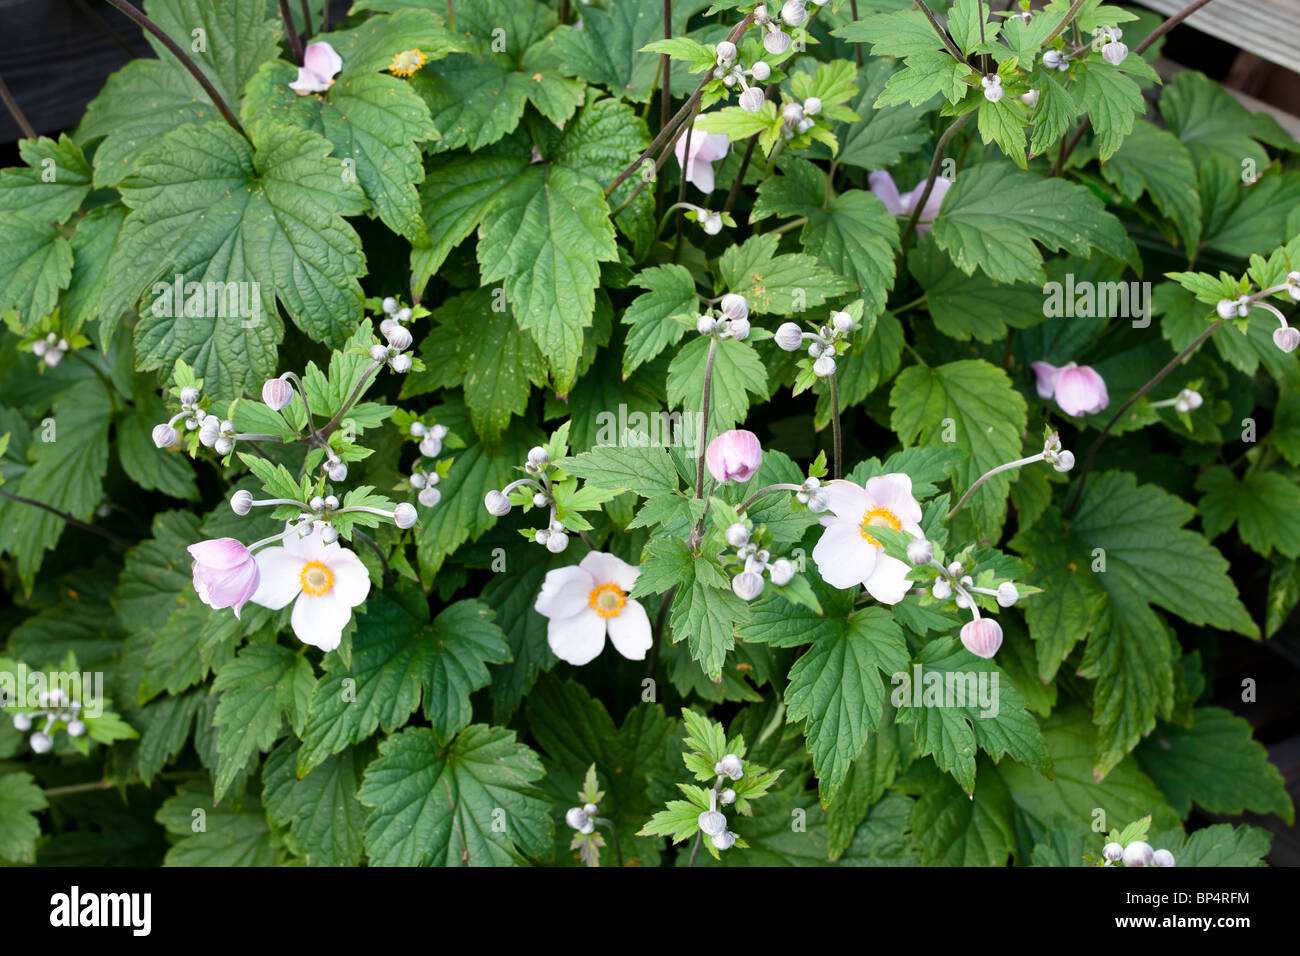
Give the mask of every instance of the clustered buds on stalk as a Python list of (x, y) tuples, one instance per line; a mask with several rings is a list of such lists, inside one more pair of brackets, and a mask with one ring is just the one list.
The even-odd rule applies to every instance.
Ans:
[(1099, 865), (1104, 866), (1147, 867), (1145, 866), (1168, 867), (1175, 867), (1175, 859), (1170, 851), (1163, 849), (1154, 850), (1149, 843), (1141, 840), (1132, 840), (1126, 847), (1117, 842), (1107, 843), (1102, 852), (1103, 860)]
[(1113, 66), (1119, 66), (1126, 58), (1129, 51), (1127, 46), (1121, 42), (1122, 30), (1117, 26), (1102, 26), (1094, 30), (1094, 47), (1100, 47), (1103, 58)]
[(693, 218), (708, 236), (716, 235), (720, 233), (724, 225), (723, 214), (690, 204), (680, 204), (687, 209), (687, 218)]
[(718, 777), (709, 795), (710, 809), (701, 812), (696, 819), (703, 834), (707, 835), (715, 849), (722, 851), (732, 848), (736, 841), (738, 835), (727, 829), (727, 818), (718, 808), (719, 803), (725, 806), (735, 804), (737, 795), (734, 789), (722, 786), (724, 780), (738, 781), (744, 777), (744, 767), (741, 758), (732, 752), (724, 756), (713, 768)]
[(1042, 60), (1044, 67), (1061, 71), (1068, 69), (1069, 63), (1069, 57), (1067, 53), (1054, 49), (1044, 52)]
[[(985, 586), (976, 586), (968, 548), (966, 558), (944, 565), (941, 554), (929, 540), (913, 539), (907, 546), (907, 560), (917, 569), (925, 569), (929, 574), (929, 596), (942, 604), (951, 599), (957, 607), (971, 612), (972, 619), (963, 625), (960, 631), (961, 643), (972, 653), (983, 658), (992, 658), (1000, 648), (1003, 638), (1002, 628), (993, 617), (982, 617), (973, 594), (994, 598), (999, 608), (1013, 607), (1021, 597), (1020, 590), (1013, 581), (994, 582), (994, 572), (986, 570), (979, 575)], [(923, 586), (917, 590), (924, 595), (927, 589)]]
[(830, 505), (829, 493), (821, 487), (820, 479), (809, 475), (796, 492), (796, 500), (807, 506), (811, 513), (821, 513), (826, 511)]
[(1001, 100), (1004, 94), (1001, 78), (997, 73), (986, 75), (981, 78), (981, 84), (985, 97), (989, 102), (996, 103)]
[(69, 343), (54, 332), (50, 332), (42, 339), (38, 339), (32, 343), (31, 350), (48, 368), (55, 368), (61, 363), (66, 353), (70, 348)]
[(563, 522), (558, 519), (550, 471), (553, 466), (547, 450), (539, 445), (530, 450), (522, 467), (528, 476), (513, 481), (503, 489), (489, 491), (484, 498), (485, 509), (494, 516), (501, 517), (509, 513), (514, 503), (510, 498), (511, 494), (518, 494), (526, 507), (549, 507), (549, 516), (546, 527), (534, 530), (531, 535), (536, 543), (544, 546), (552, 553), (561, 553), (568, 547), (569, 537)]
[(835, 373), (837, 367), (836, 356), (848, 348), (848, 338), (858, 324), (848, 312), (838, 311), (831, 315), (829, 324), (821, 326), (816, 332), (806, 332), (795, 322), (783, 323), (776, 331), (774, 338), (778, 346), (784, 350), (793, 352), (799, 349), (805, 339), (810, 340), (807, 351), (812, 360), (812, 372), (819, 378), (825, 378)]
[(43, 754), (52, 750), (55, 734), (60, 724), (70, 738), (82, 737), (88, 728), (80, 718), (82, 706), (80, 702), (70, 700), (66, 692), (61, 687), (40, 692), (38, 699), (38, 709), (16, 713), (12, 718), (14, 728), (23, 734), (31, 731), (36, 722), (44, 719), (43, 728), (31, 732), (28, 743), (34, 753)]
[(402, 351), (410, 346), (410, 338), (405, 339), (406, 345), (398, 345), (403, 341), (400, 332), (395, 340), (391, 332), (396, 328), (400, 328), (408, 337), (410, 332), (403, 327), (412, 319), (413, 311), (410, 307), (402, 307), (396, 298), (389, 296), (382, 300), (381, 306), (386, 316), (380, 323), (379, 330), (393, 346)]
[(749, 522), (736, 522), (726, 528), (725, 537), (728, 544), (736, 550), (734, 555), (723, 553), (717, 558), (724, 568), (737, 564), (740, 569), (732, 577), (731, 587), (736, 596), (747, 602), (752, 601), (762, 593), (765, 583), (763, 575), (766, 570), (775, 586), (785, 586), (792, 580), (795, 572), (794, 565), (785, 558), (772, 559), (769, 549), (761, 544), (766, 532), (753, 533)]
[(172, 447), (178, 443), (179, 436), (174, 426), (179, 419), (186, 418), (186, 430), (193, 430), (199, 427), (206, 414), (200, 406), (201, 396), (197, 388), (186, 386), (181, 389), (179, 396), (181, 410), (167, 422), (158, 424), (152, 429), (151, 436), (156, 447), (163, 449)]
[(1260, 290), (1252, 294), (1243, 294), (1235, 299), (1223, 298), (1216, 304), (1216, 311), (1220, 319), (1227, 321), (1236, 318), (1247, 318), (1252, 308), (1261, 308), (1271, 312), (1281, 325), (1273, 334), (1274, 343), (1283, 352), (1290, 353), (1300, 346), (1300, 329), (1292, 327), (1279, 309), (1263, 299), (1276, 293), (1286, 292), (1292, 299), (1300, 301), (1300, 271), (1290, 271), (1282, 283)]
[(436, 459), (441, 454), (443, 439), (449, 434), (446, 426), (440, 424), (426, 425), (418, 420), (410, 424), (408, 431), (411, 438), (418, 440), (418, 447), (421, 458), (414, 465), (408, 480), (410, 487), (417, 490), (417, 499), (422, 506), (435, 507), (441, 499), (441, 491), (436, 487), (440, 480)]
[(722, 297), (716, 310), (708, 310), (697, 317), (696, 328), (701, 335), (708, 336), (715, 335), (720, 338), (732, 338), (740, 342), (748, 337), (751, 329), (748, 317), (749, 311), (747, 300), (741, 294), (729, 293)]
[(1050, 431), (1045, 438), (1042, 459), (1050, 463), (1056, 472), (1068, 472), (1073, 468), (1075, 461), (1072, 452), (1063, 449), (1058, 432)]

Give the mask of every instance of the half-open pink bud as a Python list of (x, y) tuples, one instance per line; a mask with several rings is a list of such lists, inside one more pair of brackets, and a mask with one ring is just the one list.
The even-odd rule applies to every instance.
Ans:
[(1003, 631), (994, 618), (984, 617), (967, 623), (961, 628), (960, 637), (963, 644), (970, 652), (982, 658), (992, 658), (1000, 647), (1003, 640)]
[(286, 407), (293, 401), (293, 389), (289, 381), (279, 378), (273, 378), (265, 382), (262, 388), (262, 398), (264, 403), (273, 410), (278, 411)]
[(200, 542), (186, 548), (194, 560), (192, 575), (193, 587), (203, 603), (215, 609), (231, 607), (238, 618), (243, 605), (256, 593), (260, 578), (259, 567), (248, 549), (240, 542), (232, 538), (220, 538)]
[(756, 435), (746, 430), (732, 430), (715, 437), (706, 448), (706, 464), (714, 479), (719, 482), (732, 481), (748, 481), (757, 470), (762, 460), (762, 449)]

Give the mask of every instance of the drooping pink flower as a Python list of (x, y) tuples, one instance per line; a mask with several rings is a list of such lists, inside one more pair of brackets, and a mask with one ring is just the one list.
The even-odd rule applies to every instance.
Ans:
[(342, 65), (341, 58), (329, 43), (321, 41), (308, 45), (304, 53), (304, 64), (299, 69), (297, 79), (289, 84), (290, 88), (300, 95), (326, 91), (332, 84)]
[(706, 451), (706, 464), (714, 479), (720, 483), (733, 480), (740, 482), (748, 481), (759, 468), (762, 458), (762, 448), (756, 435), (746, 430), (731, 430), (716, 437), (709, 444)]
[(194, 589), (204, 604), (216, 609), (231, 607), (238, 618), (242, 607), (256, 592), (261, 579), (257, 563), (246, 547), (237, 540), (228, 537), (203, 541), (189, 546), (187, 550), (194, 559), (192, 577)]
[(1080, 366), (1072, 362), (1058, 368), (1044, 361), (1031, 363), (1036, 376), (1036, 389), (1040, 398), (1049, 399), (1054, 397), (1059, 407), (1067, 414), (1077, 417), (1102, 411), (1109, 405), (1109, 398), (1105, 382), (1095, 370), (1088, 366)]
[[(887, 210), (894, 216), (910, 216), (925, 187), (924, 181), (912, 190), (900, 195), (892, 177), (887, 171), (874, 171), (869, 174), (869, 186), (872, 193), (885, 205)], [(917, 233), (922, 235), (929, 230), (940, 209), (943, 199), (951, 185), (951, 180), (938, 176), (918, 220)]]
[[(708, 193), (713, 190), (715, 181), (713, 163), (726, 157), (730, 149), (730, 140), (726, 134), (707, 133), (697, 128), (679, 136), (674, 148), (678, 162), (684, 169), (685, 178), (703, 192)], [(690, 156), (686, 156), (688, 134), (690, 139)]]

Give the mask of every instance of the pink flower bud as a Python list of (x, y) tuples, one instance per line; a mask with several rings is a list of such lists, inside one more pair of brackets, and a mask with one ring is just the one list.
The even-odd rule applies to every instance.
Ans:
[(995, 619), (985, 617), (966, 623), (961, 629), (960, 636), (963, 644), (970, 652), (982, 658), (992, 658), (1000, 648), (1003, 638), (1003, 631)]
[(1289, 353), (1294, 351), (1300, 344), (1300, 329), (1288, 326), (1274, 331), (1273, 338), (1276, 346), (1284, 352)]
[(1037, 392), (1042, 399), (1054, 397), (1059, 407), (1067, 414), (1077, 417), (1098, 412), (1105, 409), (1110, 404), (1105, 382), (1095, 370), (1087, 366), (1078, 366), (1074, 362), (1058, 369), (1046, 362), (1037, 362), (1032, 365), (1037, 377)]
[(794, 322), (785, 322), (778, 328), (774, 336), (775, 343), (782, 349), (789, 352), (798, 350), (802, 342), (802, 329)]
[(716, 437), (709, 444), (706, 451), (706, 464), (714, 479), (721, 482), (732, 480), (741, 482), (748, 481), (758, 469), (762, 459), (762, 449), (756, 435), (746, 430), (731, 430)]
[(170, 447), (176, 444), (178, 438), (176, 430), (170, 425), (165, 423), (160, 423), (153, 428), (152, 433), (152, 439), (157, 448), (163, 449)]
[(254, 558), (243, 544), (232, 538), (220, 538), (200, 542), (186, 548), (194, 560), (192, 575), (193, 587), (203, 603), (215, 609), (231, 607), (238, 618), (243, 605), (256, 593), (260, 578), (258, 566)]
[(277, 411), (287, 407), (293, 400), (293, 388), (289, 382), (280, 378), (273, 378), (265, 382), (262, 388), (262, 400), (270, 408)]

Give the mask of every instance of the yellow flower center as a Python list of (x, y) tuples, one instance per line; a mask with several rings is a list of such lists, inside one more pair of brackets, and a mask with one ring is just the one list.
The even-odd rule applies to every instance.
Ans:
[(895, 530), (901, 530), (901, 521), (893, 512), (886, 508), (876, 506), (865, 512), (860, 525), (860, 532), (863, 538), (869, 542), (872, 546), (878, 549), (883, 549), (883, 545), (866, 530), (872, 527), (889, 527)]
[(334, 575), (328, 567), (317, 561), (310, 561), (304, 565), (300, 573), (300, 582), (302, 593), (311, 596), (321, 596), (327, 593), (332, 589), (334, 582)]
[(605, 619), (617, 617), (627, 603), (625, 593), (614, 582), (600, 585), (592, 590), (589, 597), (589, 606), (601, 617)]
[(408, 77), (421, 68), (427, 60), (427, 56), (418, 49), (414, 49), (401, 52), (395, 55), (389, 68), (390, 72), (399, 77)]

